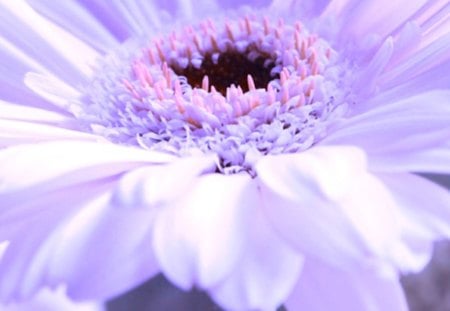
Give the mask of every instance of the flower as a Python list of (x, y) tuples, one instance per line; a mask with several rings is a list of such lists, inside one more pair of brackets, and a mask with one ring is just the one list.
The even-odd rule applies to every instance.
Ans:
[(450, 235), (449, 192), (411, 172), (450, 173), (450, 96), (449, 5), (447, 1), (276, 1), (264, 4), (248, 0), (243, 7), (224, 1), (113, 1), (109, 6), (97, 1), (66, 1), (59, 3), (19, 0), (1, 3), (1, 78), (0, 189), (0, 238), (10, 243), (0, 261), (0, 297), (3, 301), (27, 299), (41, 287), (67, 286), (67, 294), (74, 299), (105, 299), (121, 293), (160, 272), (184, 290), (195, 286), (206, 291), (224, 308), (234, 310), (272, 310), (284, 303), (290, 310), (407, 310), (397, 273), (418, 270), (428, 261), (432, 240)]

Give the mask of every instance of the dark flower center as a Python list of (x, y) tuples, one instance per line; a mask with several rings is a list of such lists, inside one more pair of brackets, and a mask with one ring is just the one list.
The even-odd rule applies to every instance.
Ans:
[[(245, 53), (241, 53), (235, 50), (229, 50), (219, 54), (218, 58), (213, 60), (213, 53), (206, 53), (200, 67), (197, 68), (190, 64), (185, 68), (171, 67), (177, 75), (186, 77), (189, 84), (194, 88), (201, 88), (204, 77), (208, 77), (210, 85), (215, 87), (216, 90), (225, 96), (227, 88), (234, 84), (237, 87), (241, 87), (244, 92), (249, 91), (248, 80), (248, 75), (252, 76), (256, 88), (266, 88), (269, 82), (280, 77), (276, 74), (271, 74), (271, 70), (275, 67), (275, 61), (269, 54), (258, 51), (248, 51)], [(258, 55), (252, 59), (249, 58), (250, 53)]]

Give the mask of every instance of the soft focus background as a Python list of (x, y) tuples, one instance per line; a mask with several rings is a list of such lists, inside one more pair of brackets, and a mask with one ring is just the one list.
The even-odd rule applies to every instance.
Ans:
[[(162, 275), (159, 275), (141, 286), (127, 293), (108, 302), (107, 307), (107, 311), (126, 311), (130, 310), (143, 311), (220, 311), (222, 309), (215, 305), (207, 295), (198, 291), (184, 292), (171, 285)], [(421, 273), (401, 276), (401, 280), (407, 296), (411, 311), (450, 311), (450, 241), (436, 241), (433, 257), (429, 264)], [(450, 189), (450, 176), (434, 175), (423, 175), (441, 184)], [(283, 311), (282, 307), (277, 311)]]

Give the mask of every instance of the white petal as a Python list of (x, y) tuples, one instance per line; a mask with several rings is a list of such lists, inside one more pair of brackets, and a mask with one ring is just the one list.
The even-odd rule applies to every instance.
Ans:
[[(374, 33), (379, 35), (381, 37), (385, 37), (400, 27), (428, 1), (426, 0), (417, 0), (412, 3), (404, 0), (393, 0), (391, 1), (385, 1), (380, 7), (380, 3), (375, 1), (357, 1), (358, 5), (347, 6), (348, 14), (345, 21), (346, 25), (346, 31), (347, 35), (351, 35), (362, 39), (365, 35)], [(377, 12), (377, 14), (373, 14), (373, 12)], [(396, 12), (396, 14), (392, 14), (392, 12)], [(353, 4), (352, 1), (347, 1)]]
[(60, 112), (51, 111), (39, 108), (18, 105), (0, 100), (0, 119), (9, 120), (26, 121), (49, 124), (64, 124), (69, 123), (74, 121), (71, 117)]
[(450, 34), (448, 34), (431, 43), (429, 46), (423, 47), (413, 55), (409, 55), (407, 59), (396, 65), (390, 70), (381, 75), (379, 81), (381, 87), (385, 89), (404, 83), (430, 69), (437, 67), (449, 60), (449, 54)]
[(0, 214), (0, 240), (6, 240), (10, 241), (5, 253), (0, 262), (0, 295), (3, 301), (12, 299), (27, 299), (42, 285), (56, 286), (60, 284), (49, 284), (49, 279), (47, 278), (48, 266), (51, 256), (52, 247), (51, 236), (58, 237), (59, 233), (58, 228), (79, 209), (93, 201), (111, 187), (111, 181), (104, 180), (65, 188), (58, 191), (53, 191), (40, 196), (35, 196), (27, 190), (20, 191), (8, 202), (0, 201), (3, 208)]
[(24, 80), (25, 85), (43, 98), (47, 100), (56, 106), (68, 111), (70, 110), (70, 106), (78, 99), (82, 97), (81, 93), (69, 85), (65, 83), (59, 79), (51, 75), (46, 75), (34, 73), (26, 73)]
[(251, 208), (259, 204), (259, 198), (254, 184), (248, 175), (234, 175), (226, 176), (218, 174), (209, 174), (198, 178), (186, 192), (174, 205), (164, 207), (156, 218), (153, 244), (157, 258), (164, 273), (170, 280), (183, 289), (188, 289), (195, 284), (205, 288), (209, 287), (224, 279), (236, 265), (244, 250), (248, 221), (251, 216)]
[(303, 257), (292, 249), (282, 240), (276, 234), (262, 213), (260, 206), (254, 206), (251, 219), (248, 224), (249, 237), (243, 258), (239, 261), (230, 276), (217, 286), (213, 287), (209, 292), (216, 301), (227, 310), (274, 310), (283, 303), (299, 277), (303, 262)]
[(107, 28), (100, 23), (94, 16), (79, 3), (77, 1), (71, 0), (62, 1), (57, 5), (52, 5), (53, 2), (36, 0), (27, 0), (28, 3), (37, 11), (47, 18), (49, 18), (77, 37), (103, 53), (105, 53), (114, 48), (116, 48), (119, 42), (112, 35)]
[(154, 275), (159, 271), (151, 246), (151, 235), (154, 211), (141, 209), (128, 210), (116, 209), (109, 206), (109, 193), (81, 209), (66, 223), (60, 224), (59, 229), (48, 243), (50, 248), (50, 258), (46, 258), (47, 278), (51, 283), (62, 282), (67, 283), (69, 296), (78, 299), (106, 299), (124, 292), (140, 284)]
[[(369, 156), (370, 167), (377, 170), (393, 170), (397, 164), (401, 170), (408, 170), (407, 164), (411, 165), (409, 170), (416, 169), (422, 165), (426, 169), (425, 154), (429, 154), (448, 151), (448, 138), (450, 134), (450, 91), (433, 91), (391, 103), (383, 103), (375, 98), (371, 103), (381, 105), (366, 112), (344, 120), (334, 128), (330, 130), (330, 134), (319, 144), (334, 145), (355, 145), (365, 150)], [(430, 155), (428, 159), (428, 165), (437, 165)], [(413, 159), (417, 157), (417, 164), (415, 168)]]
[(316, 256), (332, 264), (347, 265), (353, 262), (367, 259), (373, 256), (380, 256), (395, 262), (400, 254), (406, 257), (404, 247), (399, 242), (399, 228), (396, 222), (397, 212), (395, 203), (381, 182), (367, 172), (364, 155), (359, 149), (348, 147), (315, 147), (302, 154), (264, 157), (256, 166), (257, 173), (262, 182), (263, 195), (268, 218), (286, 239), (302, 252)]
[[(421, 269), (428, 260), (431, 254), (432, 246), (433, 242), (437, 240), (450, 237), (450, 192), (446, 189), (421, 177), (410, 174), (380, 174), (379, 177), (389, 188), (394, 196), (402, 215), (404, 228), (402, 234), (405, 241), (411, 249), (417, 253), (418, 264), (414, 266), (404, 268), (417, 270)], [(422, 261), (419, 257), (422, 256)]]
[(2, 2), (2, 6), (9, 10), (25, 24), (47, 41), (53, 48), (71, 64), (83, 73), (88, 76), (93, 73), (91, 66), (99, 54), (84, 43), (74, 37), (69, 33), (65, 31), (45, 18), (36, 13), (24, 0), (19, 0), (12, 2)]
[(288, 310), (326, 311), (331, 310), (384, 311), (407, 311), (408, 309), (406, 302), (398, 277), (394, 276), (379, 275), (376, 270), (362, 269), (356, 266), (352, 269), (347, 271), (337, 269), (314, 259), (306, 260), (302, 274), (296, 288), (291, 294), (286, 303)]
[(9, 304), (0, 306), (1, 310), (8, 311), (28, 311), (32, 310), (43, 311), (100, 311), (105, 310), (101, 303), (87, 302), (75, 302), (69, 299), (64, 292), (64, 288), (60, 288), (56, 290), (52, 290), (45, 288), (40, 291), (29, 301)]
[(174, 201), (190, 187), (195, 178), (202, 174), (215, 168), (216, 162), (215, 157), (205, 156), (199, 157), (191, 157), (178, 160), (170, 164), (145, 167), (134, 170), (121, 178), (116, 190), (112, 199), (112, 204), (123, 207), (144, 207), (164, 205), (169, 202)]
[(84, 181), (93, 180), (112, 176), (139, 166), (171, 162), (175, 158), (167, 154), (151, 152), (136, 148), (116, 145), (108, 143), (99, 143), (75, 141), (57, 141), (28, 145), (22, 145), (0, 150), (0, 203), (5, 204), (3, 193), (10, 192), (39, 185), (40, 189), (57, 189)]
[(104, 138), (91, 134), (74, 130), (66, 129), (61, 126), (50, 125), (35, 123), (18, 121), (4, 120), (0, 120), (0, 147), (7, 147), (16, 145), (34, 143), (46, 141), (62, 140), (95, 141), (105, 141)]

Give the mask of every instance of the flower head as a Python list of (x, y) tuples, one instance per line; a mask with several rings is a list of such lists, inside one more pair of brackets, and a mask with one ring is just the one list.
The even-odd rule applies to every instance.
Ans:
[[(161, 271), (180, 288), (200, 287), (227, 310), (274, 309), (283, 303), (294, 310), (342, 309), (349, 310), (406, 310), (406, 306), (396, 273), (420, 269), (427, 261), (432, 240), (450, 235), (449, 192), (411, 172), (450, 173), (450, 77), (444, 73), (450, 68), (448, 1), (384, 1), (381, 7), (374, 1), (275, 1), (256, 7), (256, 1), (232, 8), (219, 1), (136, 1), (114, 2), (109, 8), (98, 2), (68, 0), (61, 4), (18, 1), (2, 4), (5, 20), (0, 22), (1, 42), (1, 109), (0, 158), (0, 238), (10, 242), (0, 263), (0, 296), (3, 300), (25, 299), (44, 286), (66, 285), (69, 296), (78, 299), (103, 299), (118, 294)], [(22, 36), (14, 36), (10, 26), (15, 25)]]

